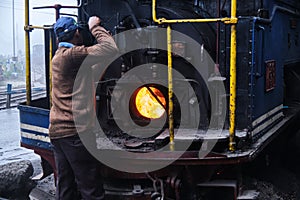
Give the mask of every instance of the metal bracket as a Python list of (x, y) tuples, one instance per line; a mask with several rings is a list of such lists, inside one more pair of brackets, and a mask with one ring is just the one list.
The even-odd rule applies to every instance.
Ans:
[(24, 31), (30, 32), (34, 29), (30, 26), (32, 25), (25, 25), (24, 27)]
[(238, 20), (238, 18), (234, 17), (230, 17), (232, 18), (224, 18), (221, 20), (225, 23), (223, 24), (237, 24)]

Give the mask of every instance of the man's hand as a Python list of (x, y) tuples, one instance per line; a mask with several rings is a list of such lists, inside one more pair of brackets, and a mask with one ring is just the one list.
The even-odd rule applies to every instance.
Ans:
[(100, 18), (96, 16), (92, 16), (91, 18), (90, 16), (88, 23), (90, 31), (94, 26), (99, 25), (100, 25), (101, 21), (101, 19)]

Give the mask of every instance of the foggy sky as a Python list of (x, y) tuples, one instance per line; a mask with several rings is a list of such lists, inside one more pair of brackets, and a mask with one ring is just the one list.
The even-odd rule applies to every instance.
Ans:
[[(1, 22), (0, 29), (0, 55), (6, 55), (13, 56), (13, 25), (12, 4), (13, 0), (0, 0), (0, 18)], [(30, 24), (40, 26), (47, 24), (47, 25), (55, 23), (55, 9), (47, 9), (33, 10), (32, 7), (58, 4), (65, 5), (76, 5), (78, 0), (49, 0), (45, 1), (39, 0), (30, 0)], [(24, 0), (14, 0), (15, 13), (15, 49), (16, 55), (20, 49), (24, 54), (25, 50), (24, 48), (25, 44), (24, 38), (25, 34), (24, 27), (25, 22), (24, 15)], [(44, 35), (42, 30), (35, 29), (30, 33), (31, 37), (31, 46), (37, 44), (43, 44), (43, 39)], [(77, 14), (76, 9), (61, 9), (61, 12), (66, 13)]]

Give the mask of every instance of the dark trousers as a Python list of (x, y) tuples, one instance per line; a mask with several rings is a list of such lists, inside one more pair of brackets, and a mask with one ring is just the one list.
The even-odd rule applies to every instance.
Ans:
[[(54, 153), (58, 177), (56, 187), (57, 188), (56, 195), (56, 200), (73, 200), (80, 199), (79, 196), (83, 199), (88, 200), (97, 200), (104, 199), (104, 192), (102, 183), (102, 179), (99, 172), (99, 165), (95, 158), (88, 152), (80, 140), (79, 136), (65, 137), (67, 138), (55, 139), (51, 140), (54, 147)], [(77, 194), (79, 190), (80, 195)]]

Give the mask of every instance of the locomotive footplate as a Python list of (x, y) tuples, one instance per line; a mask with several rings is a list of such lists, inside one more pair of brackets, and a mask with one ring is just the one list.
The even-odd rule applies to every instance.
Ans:
[[(249, 137), (248, 132), (236, 132), (236, 138), (237, 144), (242, 143), (243, 148), (238, 149), (234, 152), (230, 152), (228, 149), (229, 134), (227, 129), (219, 133), (217, 130), (206, 131), (198, 131), (186, 129), (180, 130), (175, 130), (175, 147), (172, 151), (168, 148), (169, 142), (169, 134), (167, 129), (154, 139), (145, 139), (141, 140), (133, 139), (118, 139), (117, 145), (108, 146), (106, 140), (114, 141), (113, 138), (100, 139), (97, 146), (99, 151), (106, 152), (111, 152), (119, 159), (124, 159), (137, 164), (149, 164), (154, 165), (165, 161), (176, 160), (171, 164), (176, 165), (202, 165), (235, 164), (252, 161), (278, 134), (295, 127), (295, 123), (300, 117), (299, 111), (297, 114), (287, 116), (267, 131), (255, 141)], [(205, 156), (201, 157), (206, 150)], [(214, 144), (213, 148), (208, 147)], [(131, 154), (132, 151), (138, 154)]]
[[(251, 141), (246, 148), (238, 150), (234, 152), (230, 152), (225, 148), (214, 148), (204, 158), (199, 157), (201, 146), (205, 145), (216, 138), (210, 137), (205, 138), (198, 132), (197, 138), (193, 137), (192, 131), (185, 130), (186, 135), (181, 135), (178, 131), (175, 137), (175, 147), (174, 151), (166, 149), (164, 150), (159, 149), (150, 153), (145, 151), (141, 154), (141, 149), (151, 146), (155, 146), (155, 142), (159, 144), (168, 144), (168, 130), (166, 130), (159, 136), (154, 139), (143, 142), (139, 141), (134, 142), (129, 140), (124, 145), (124, 149), (101, 148), (101, 151), (114, 152), (109, 155), (118, 157), (118, 162), (122, 163), (122, 160), (127, 160), (130, 165), (146, 166), (167, 163), (171, 160), (176, 160), (169, 165), (159, 170), (148, 173), (131, 173), (121, 172), (105, 166), (102, 167), (102, 173), (105, 178), (105, 188), (108, 199), (116, 199), (117, 195), (122, 197), (119, 199), (156, 199), (151, 196), (158, 195), (174, 196), (173, 200), (189, 194), (199, 194), (211, 191), (213, 193), (231, 195), (230, 198), (221, 198), (224, 199), (256, 199), (258, 192), (254, 190), (240, 190), (240, 170), (240, 164), (254, 160), (269, 143), (278, 136), (289, 131), (293, 132), (299, 128), (298, 122), (300, 118), (300, 111), (295, 114), (287, 116), (255, 141), (248, 138), (246, 133), (240, 132), (237, 136), (240, 141), (247, 139)], [(176, 145), (185, 142), (190, 139), (194, 140), (190, 148), (183, 152), (176, 149)], [(228, 144), (228, 138), (225, 131), (220, 135), (215, 146), (225, 143)], [(139, 154), (131, 154), (131, 152), (137, 152), (139, 148)], [(163, 182), (163, 186), (158, 183)], [(153, 187), (150, 185), (154, 183)], [(193, 199), (192, 197), (186, 199)]]

